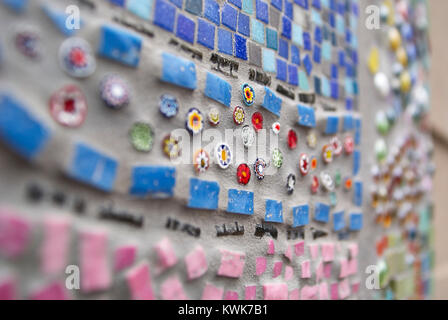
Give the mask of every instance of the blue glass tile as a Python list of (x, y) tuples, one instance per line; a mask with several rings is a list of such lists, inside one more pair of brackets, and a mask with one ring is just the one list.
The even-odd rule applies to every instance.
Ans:
[(263, 107), (267, 110), (279, 117), (280, 115), (281, 110), (282, 106), (282, 99), (276, 96), (274, 92), (272, 91), (267, 87), (265, 87), (265, 94), (262, 106)]
[(337, 116), (329, 116), (327, 117), (325, 133), (328, 134), (334, 134), (338, 132), (339, 121), (339, 117)]
[(322, 29), (318, 26), (315, 27), (314, 39), (317, 43), (321, 44), (322, 42)]
[(265, 41), (264, 28), (264, 24), (261, 22), (257, 20), (252, 18), (251, 21), (252, 35), (252, 39), (257, 42), (264, 45)]
[(321, 83), (321, 79), (319, 77), (315, 76), (314, 79), (314, 88), (317, 95), (321, 95), (322, 94)]
[(343, 118), (343, 129), (344, 131), (348, 131), (353, 130), (354, 126), (354, 120), (352, 115), (345, 115)]
[(322, 203), (316, 203), (315, 206), (315, 210), (314, 219), (315, 221), (327, 223), (329, 220), (330, 206)]
[(235, 56), (243, 60), (247, 60), (247, 51), (246, 38), (240, 36), (236, 34), (234, 35), (235, 47)]
[(113, 26), (105, 25), (101, 26), (100, 42), (98, 52), (100, 56), (114, 60), (128, 66), (137, 67), (140, 60), (140, 53), (142, 45), (142, 40), (140, 36), (134, 33), (132, 33), (124, 29)]
[(345, 222), (344, 215), (344, 211), (339, 211), (341, 212), (335, 212), (333, 215), (333, 230), (337, 232), (338, 231), (340, 231), (345, 228)]
[(287, 41), (283, 39), (280, 38), (279, 41), (279, 55), (287, 60), (289, 59), (289, 46)]
[(229, 0), (230, 4), (231, 3), (240, 9), (242, 8), (242, 0)]
[(213, 50), (214, 48), (215, 32), (215, 26), (202, 19), (198, 19), (197, 44), (198, 43), (208, 48)]
[(175, 19), (176, 10), (175, 6), (170, 3), (169, 3), (164, 0), (156, 0), (155, 10), (154, 17), (154, 24), (162, 28), (171, 32), (173, 32)]
[(275, 29), (266, 28), (266, 35), (267, 47), (272, 49), (277, 50), (278, 48), (278, 40), (277, 31), (273, 30)]
[(205, 18), (219, 26), (220, 24), (220, 8), (218, 3), (214, 0), (205, 0), (204, 15)]
[(180, 38), (188, 42), (193, 43), (194, 43), (195, 33), (195, 22), (192, 20), (181, 14), (179, 14), (177, 20), (177, 28), (176, 35)]
[(278, 10), (282, 11), (283, 7), (283, 0), (271, 0), (271, 5), (278, 9)]
[(308, 0), (294, 0), (294, 2), (303, 8), (307, 10), (309, 7), (309, 5)]
[(218, 51), (229, 55), (233, 55), (233, 41), (232, 34), (230, 31), (220, 28), (218, 30)]
[(207, 73), (206, 84), (204, 94), (208, 97), (214, 100), (223, 104), (228, 107), (230, 106), (231, 96), (231, 92), (232, 88), (230, 84), (226, 81), (212, 73)]
[(278, 79), (286, 82), (287, 80), (287, 66), (286, 62), (280, 59), (277, 59), (277, 74), (276, 78)]
[(288, 65), (288, 83), (295, 86), (298, 86), (298, 69), (296, 66), (292, 65)]
[(218, 208), (219, 196), (220, 188), (218, 183), (214, 181), (209, 181), (201, 180), (194, 178), (190, 178), (190, 187), (188, 207), (196, 209), (215, 210)]
[(168, 53), (162, 53), (162, 59), (163, 63), (161, 80), (178, 86), (193, 90), (196, 89), (197, 83), (196, 72), (196, 68), (194, 63), (188, 60), (172, 55)]
[(291, 33), (292, 27), (290, 18), (284, 17), (282, 19), (282, 36), (286, 37), (287, 39), (291, 39)]
[(292, 208), (293, 210), (293, 228), (307, 225), (309, 222), (309, 205), (305, 205), (297, 206)]
[(319, 45), (315, 44), (314, 46), (313, 57), (314, 62), (318, 63), (319, 65), (321, 62), (321, 49)]
[(361, 151), (359, 150), (355, 150), (353, 154), (353, 175), (355, 176), (359, 173), (361, 162)]
[(163, 198), (172, 197), (174, 193), (174, 189), (176, 181), (176, 171), (175, 167), (151, 166), (137, 166), (132, 168), (131, 179), (131, 186), (128, 192), (132, 195), (140, 197), (149, 195), (156, 198)]
[(260, 0), (256, 0), (256, 18), (266, 23), (267, 25), (269, 22), (268, 11), (268, 4)]
[(228, 199), (227, 212), (240, 214), (251, 215), (254, 213), (254, 193), (252, 192), (240, 190), (232, 189), (228, 189)]
[(282, 202), (280, 201), (271, 200), (267, 199), (266, 202), (265, 221), (270, 222), (283, 223), (283, 217)]
[(292, 2), (290, 2), (286, 0), (285, 1), (285, 11), (284, 9), (285, 14), (289, 19), (293, 20), (293, 7)]
[(291, 45), (291, 59), (292, 63), (293, 63), (300, 66), (301, 65), (300, 54), (300, 50), (297, 46)]
[(275, 73), (276, 71), (275, 56), (275, 52), (271, 50), (263, 48), (262, 54), (263, 56), (262, 61), (263, 59), (263, 70), (267, 72)]
[(353, 100), (351, 98), (347, 97), (346, 100), (346, 110), (353, 110)]
[[(170, 0), (171, 4), (172, 3), (179, 8), (182, 8), (183, 2), (183, 0)], [(140, 1), (142, 0), (127, 0), (129, 4), (130, 1), (140, 2), (144, 2), (146, 0)]]
[(250, 26), (249, 28), (250, 17), (240, 12), (238, 18), (238, 32), (244, 35), (249, 37), (250, 35)]
[[(154, 0), (127, 0), (126, 5), (127, 10), (140, 17), (146, 20), (151, 20), (152, 16), (153, 4)], [(182, 5), (182, 0), (180, 0), (180, 8)], [(172, 1), (174, 4), (179, 5), (177, 4)]]
[(321, 9), (321, 4), (320, 0), (312, 0), (312, 6), (319, 10)]
[(337, 81), (336, 80), (332, 80), (330, 81), (330, 85), (331, 95), (330, 93), (331, 98), (336, 99), (336, 100), (339, 99), (339, 85)]
[(360, 119), (355, 119), (355, 130), (354, 141), (356, 145), (359, 145), (361, 141), (362, 122), (362, 120)]
[(242, 0), (242, 9), (245, 13), (252, 14), (254, 10), (253, 7), (253, 0)]
[(23, 104), (8, 94), (0, 92), (0, 138), (8, 145), (25, 158), (31, 159), (38, 155), (44, 148), (47, 144), (50, 138), (50, 130), (31, 115)]
[(118, 165), (117, 161), (114, 159), (101, 153), (88, 145), (79, 142), (75, 147), (74, 155), (72, 159), (70, 168), (68, 173), (72, 178), (95, 187), (104, 191), (111, 191), (114, 185), (117, 173)]
[(303, 32), (304, 49), (308, 51), (311, 51), (312, 47), (311, 46), (311, 37), (309, 32)]
[(200, 16), (202, 15), (202, 0), (186, 0), (185, 6), (185, 10), (195, 15)]
[(302, 126), (313, 128), (316, 126), (315, 113), (314, 109), (311, 107), (304, 106), (302, 105), (298, 105), (298, 124)]
[(363, 198), (363, 183), (360, 181), (356, 181), (353, 186), (354, 190), (353, 197), (353, 201), (354, 205), (358, 206), (362, 206)]
[(335, 64), (331, 64), (331, 79), (333, 79), (337, 80), (338, 78), (338, 66)]
[(237, 20), (237, 10), (233, 7), (230, 5), (226, 4), (223, 8), (222, 10), (221, 17), (222, 24), (227, 27), (234, 31), (236, 30)]
[(303, 63), (306, 71), (309, 77), (310, 74), (311, 76), (312, 68), (312, 63), (310, 58), (308, 54), (307, 53), (303, 59)]
[(350, 214), (350, 223), (349, 227), (351, 231), (358, 231), (362, 229), (363, 225), (363, 214), (361, 213), (354, 213)]

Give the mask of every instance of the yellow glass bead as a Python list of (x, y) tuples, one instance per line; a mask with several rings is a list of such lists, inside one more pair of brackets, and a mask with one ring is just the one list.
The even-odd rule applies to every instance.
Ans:
[(408, 58), (406, 50), (402, 47), (401, 47), (397, 50), (396, 55), (398, 60), (403, 67), (406, 67), (408, 63)]
[(375, 47), (371, 49), (368, 60), (368, 67), (369, 69), (372, 74), (376, 74), (378, 72), (379, 68), (380, 60), (379, 56), (379, 52), (378, 48)]
[(406, 93), (410, 91), (411, 87), (411, 77), (409, 73), (405, 71), (405, 72), (402, 73), (400, 77), (400, 88), (403, 93)]
[(388, 37), (389, 39), (389, 44), (392, 50), (396, 51), (401, 45), (402, 41), (401, 40), (401, 36), (399, 32), (396, 28), (391, 28), (389, 31)]

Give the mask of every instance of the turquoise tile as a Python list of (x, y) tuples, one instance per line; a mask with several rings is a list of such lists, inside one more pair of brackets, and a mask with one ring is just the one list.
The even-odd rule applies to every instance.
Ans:
[(293, 22), (292, 29), (292, 41), (297, 44), (303, 47), (304, 43), (303, 38), (303, 32), (302, 28), (298, 25), (294, 23)]
[(271, 50), (263, 48), (263, 70), (267, 72), (270, 72), (275, 73), (275, 52)]
[(254, 10), (253, 5), (253, 0), (242, 0), (242, 10), (247, 13), (250, 14), (252, 14)]
[(265, 42), (264, 27), (263, 23), (253, 18), (251, 19), (252, 39), (255, 41), (259, 43), (264, 45)]
[(308, 78), (305, 72), (301, 70), (299, 72), (299, 85), (301, 89), (305, 91), (309, 91), (309, 83)]
[(127, 0), (126, 5), (127, 10), (140, 17), (146, 20), (152, 20), (153, 0)]

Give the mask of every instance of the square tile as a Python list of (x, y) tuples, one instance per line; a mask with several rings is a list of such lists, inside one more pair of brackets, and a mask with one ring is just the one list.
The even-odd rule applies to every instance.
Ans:
[[(194, 63), (186, 59), (178, 57), (174, 55), (165, 52), (162, 55), (162, 71), (161, 80), (178, 86), (192, 90), (196, 89), (197, 85), (196, 67)], [(147, 183), (153, 180), (142, 180), (146, 182), (143, 184), (139, 184), (139, 192), (141, 191), (140, 186), (148, 186), (151, 184)], [(153, 172), (149, 171), (149, 174), (154, 174)]]
[(185, 6), (185, 10), (188, 12), (193, 14), (199, 16), (202, 14), (202, 0), (186, 0)]
[(313, 58), (314, 62), (320, 64), (321, 62), (321, 49), (319, 45), (315, 44), (314, 47), (313, 54)]
[(314, 39), (317, 43), (321, 44), (322, 42), (322, 29), (320, 27), (316, 26), (315, 29), (314, 35)]
[(250, 21), (250, 17), (240, 12), (238, 16), (238, 32), (248, 37), (250, 36), (250, 27), (249, 25)]
[(333, 215), (333, 230), (337, 232), (345, 228), (345, 222), (344, 215), (344, 211), (340, 211), (342, 212), (335, 212)]
[[(293, 228), (307, 225), (309, 222), (309, 206), (307, 205), (300, 205), (302, 206), (293, 207)], [(296, 254), (297, 256), (297, 252), (296, 250)]]
[(264, 24), (261, 22), (253, 18), (251, 19), (252, 39), (260, 44), (264, 45), (265, 41), (264, 28)]
[(293, 20), (293, 6), (292, 2), (285, 0), (284, 7), (285, 5), (284, 11), (286, 16), (292, 20)]
[(280, 115), (281, 110), (282, 106), (282, 99), (276, 96), (274, 92), (267, 87), (265, 87), (265, 95), (263, 100), (262, 107), (279, 117)]
[(263, 67), (264, 71), (274, 73), (276, 72), (275, 56), (275, 52), (269, 49), (262, 48), (263, 58)]
[(338, 132), (339, 122), (339, 117), (337, 116), (328, 116), (327, 118), (325, 132), (327, 134), (334, 134)]
[(210, 181), (200, 180), (196, 178), (191, 178), (190, 181), (189, 198), (188, 207), (190, 208), (210, 210), (216, 210), (218, 207), (219, 198), (219, 194), (220, 188), (218, 183), (214, 181)]
[(176, 10), (175, 6), (170, 3), (169, 3), (164, 0), (156, 0), (154, 16), (154, 24), (168, 31), (173, 32), (175, 19)]
[(279, 40), (279, 49), (278, 51), (280, 56), (286, 59), (287, 61), (289, 58), (289, 46), (288, 41), (285, 40), (281, 38)]
[(266, 42), (267, 47), (273, 49), (273, 50), (277, 50), (278, 48), (278, 38), (277, 31), (274, 31), (276, 30), (270, 28), (266, 28)]
[(292, 41), (296, 44), (303, 47), (304, 43), (303, 38), (303, 32), (302, 27), (294, 23), (292, 25)]
[(184, 40), (193, 44), (194, 43), (195, 33), (195, 22), (187, 17), (181, 14), (179, 14), (177, 20), (177, 28), (176, 35), (180, 38)]
[(358, 231), (362, 229), (363, 223), (363, 214), (361, 213), (351, 213), (350, 216), (349, 227), (351, 231)]
[(268, 7), (269, 9), (268, 4), (260, 0), (256, 0), (256, 18), (266, 23), (266, 24), (269, 23), (269, 18), (268, 13), (269, 15)]
[(228, 1), (240, 9), (242, 8), (242, 0), (228, 0)]
[(291, 45), (291, 62), (295, 64), (300, 66), (301, 65), (300, 52), (299, 48), (297, 46), (293, 45)]
[[(169, 1), (178, 7), (178, 8), (182, 8), (183, 4), (183, 0), (171, 0)], [(141, 0), (133, 0), (135, 1), (142, 2)], [(131, 0), (127, 0), (129, 4), (129, 2)]]
[(247, 53), (246, 38), (243, 37), (236, 34), (234, 34), (235, 51), (234, 55), (238, 58), (242, 59), (243, 60), (247, 60)]
[(305, 72), (301, 70), (299, 72), (299, 84), (300, 88), (304, 91), (308, 91), (310, 90), (308, 78)]
[(236, 30), (237, 20), (237, 10), (230, 5), (226, 4), (223, 8), (222, 10), (221, 17), (222, 24), (230, 29), (234, 31)]
[[(176, 184), (176, 170), (174, 167), (154, 166), (136, 166), (132, 168), (131, 179), (131, 185), (128, 193), (137, 197), (142, 197), (150, 195), (156, 197), (165, 198), (173, 196), (175, 184)], [(181, 75), (180, 71), (176, 76)]]
[(126, 9), (136, 15), (143, 19), (147, 20), (151, 20), (151, 16), (153, 7), (153, 1), (155, 0), (128, 0), (126, 4)]
[(279, 28), (280, 20), (280, 15), (281, 13), (277, 10), (271, 6), (269, 9), (270, 23), (270, 25), (277, 29)]
[(271, 6), (272, 6), (276, 8), (281, 11), (283, 10), (283, 0), (271, 0)]
[(249, 51), (249, 59), (250, 63), (256, 66), (261, 67), (262, 65), (261, 60), (262, 62), (261, 53), (261, 47), (252, 42), (250, 42), (248, 43)]
[(295, 86), (298, 86), (298, 69), (296, 66), (292, 65), (288, 65), (288, 83)]
[(202, 19), (198, 19), (198, 23), (197, 40), (198, 43), (208, 48), (213, 50), (214, 48), (215, 34), (215, 26)]
[(228, 189), (228, 201), (227, 212), (248, 215), (252, 215), (254, 212), (254, 193), (249, 191), (240, 190), (232, 189)]
[(311, 37), (309, 32), (303, 32), (304, 49), (308, 51), (311, 51), (312, 48), (311, 43)]
[(282, 18), (282, 36), (286, 37), (287, 39), (291, 39), (291, 33), (292, 27), (291, 20), (288, 18), (284, 16)]
[(229, 31), (219, 27), (218, 32), (218, 51), (229, 55), (233, 55), (233, 40), (232, 33)]
[(308, 54), (307, 53), (303, 59), (303, 63), (305, 67), (306, 73), (307, 71), (308, 76), (310, 76), (312, 71), (312, 63), (310, 58)]
[(218, 3), (214, 0), (205, 0), (204, 12), (204, 16), (205, 18), (219, 26), (220, 24), (220, 8)]
[(329, 219), (330, 206), (327, 205), (322, 203), (316, 203), (315, 206), (315, 212), (314, 219), (315, 221), (327, 223)]
[(286, 82), (287, 80), (287, 66), (286, 62), (280, 59), (277, 59), (277, 74), (276, 78), (278, 79)]
[(246, 12), (244, 13), (252, 14), (254, 10), (253, 5), (253, 0), (242, 0), (242, 11)]

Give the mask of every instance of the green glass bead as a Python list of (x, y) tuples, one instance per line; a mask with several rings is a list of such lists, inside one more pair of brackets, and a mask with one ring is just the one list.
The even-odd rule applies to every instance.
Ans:
[(137, 122), (132, 127), (130, 131), (130, 137), (131, 143), (136, 150), (143, 152), (148, 152), (152, 150), (153, 144), (153, 130), (149, 124)]

